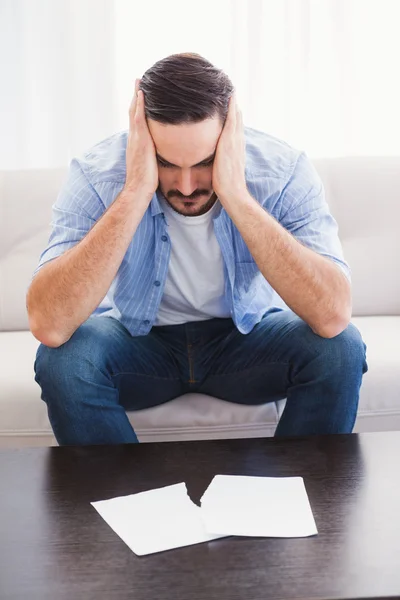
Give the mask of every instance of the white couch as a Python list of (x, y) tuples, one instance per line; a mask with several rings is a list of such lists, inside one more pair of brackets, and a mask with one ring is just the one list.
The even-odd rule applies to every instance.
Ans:
[[(394, 430), (400, 428), (400, 158), (343, 158), (313, 161), (324, 181), (328, 202), (338, 223), (345, 256), (352, 268), (353, 288), (354, 322), (360, 330), (368, 348), (369, 372), (364, 376), (356, 431)], [(29, 331), (25, 305), (26, 290), (50, 231), (51, 206), (65, 177), (66, 170), (0, 171), (0, 446), (39, 445), (54, 444), (45, 404), (40, 398), (40, 389), (34, 380), (33, 364), (38, 343)], [(255, 407), (239, 406), (204, 396), (192, 394), (155, 408), (129, 414), (141, 441), (262, 436), (272, 435), (284, 402)]]

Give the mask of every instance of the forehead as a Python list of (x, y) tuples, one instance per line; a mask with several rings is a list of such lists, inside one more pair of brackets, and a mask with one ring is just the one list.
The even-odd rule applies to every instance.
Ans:
[(173, 164), (183, 168), (189, 167), (200, 162), (210, 155), (215, 151), (218, 140), (222, 130), (222, 123), (218, 117), (195, 123), (175, 125), (163, 124), (152, 120), (148, 120), (148, 126), (156, 148), (157, 153), (165, 160)]

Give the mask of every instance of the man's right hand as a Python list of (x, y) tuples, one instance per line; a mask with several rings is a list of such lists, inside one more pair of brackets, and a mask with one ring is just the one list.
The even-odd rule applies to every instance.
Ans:
[(125, 191), (138, 193), (150, 201), (158, 186), (159, 181), (158, 176), (158, 170), (154, 143), (149, 130), (145, 116), (144, 99), (143, 91), (139, 90), (140, 80), (136, 80), (135, 85), (135, 93), (129, 111), (129, 132), (127, 141), (126, 156), (126, 178), (124, 188)]

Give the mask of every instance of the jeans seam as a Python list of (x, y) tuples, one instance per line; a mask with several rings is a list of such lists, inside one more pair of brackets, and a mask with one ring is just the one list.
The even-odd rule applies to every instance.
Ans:
[(149, 375), (142, 373), (128, 372), (108, 373), (104, 373), (101, 368), (96, 365), (89, 359), (87, 359), (87, 362), (95, 369), (101, 371), (104, 375), (108, 375), (112, 379), (120, 375), (128, 375), (141, 376), (154, 379), (159, 379), (167, 381), (181, 381), (181, 377), (165, 377)]
[[(237, 371), (226, 372), (222, 373), (216, 373), (209, 375), (204, 379), (206, 379), (209, 377), (218, 376), (223, 375), (223, 376), (227, 375), (231, 376), (234, 374), (242, 374), (257, 368), (261, 368), (266, 366), (264, 365), (256, 365), (251, 367)], [(266, 364), (271, 365), (280, 365), (291, 366), (291, 362), (276, 361), (274, 362), (269, 362)]]
[(188, 344), (187, 347), (188, 358), (189, 364), (189, 381), (186, 383), (193, 384), (197, 383), (197, 382), (194, 377), (194, 366), (192, 354), (192, 344)]
[(111, 377), (112, 378), (122, 375), (130, 375), (144, 377), (151, 379), (158, 379), (170, 381), (178, 381), (182, 380), (178, 377), (166, 377), (150, 375), (142, 373), (128, 372), (120, 372), (118, 373), (112, 374)]

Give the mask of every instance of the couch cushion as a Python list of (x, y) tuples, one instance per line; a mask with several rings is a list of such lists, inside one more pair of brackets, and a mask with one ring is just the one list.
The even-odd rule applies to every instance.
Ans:
[[(135, 428), (141, 441), (150, 441), (262, 436), (272, 435), (277, 424), (277, 412), (275, 404), (252, 407), (240, 406), (198, 394), (189, 394), (164, 405), (147, 410), (129, 413), (129, 417)], [(0, 445), (29, 445), (54, 443), (44, 402), (40, 400), (40, 389), (34, 380), (33, 364), (38, 343), (29, 332), (0, 332), (0, 355), (1, 359), (0, 384)], [(400, 317), (354, 317), (354, 324), (359, 328), (368, 347), (369, 372), (365, 376), (361, 392), (359, 412), (355, 431), (391, 430), (400, 429)], [(279, 413), (284, 409), (283, 401), (278, 403)]]
[(66, 169), (54, 169), (13, 171), (0, 171), (0, 331), (28, 330), (28, 322), (26, 308), (26, 293), (34, 270), (38, 264), (40, 255), (47, 244), (51, 228), (51, 207), (55, 200), (66, 174)]
[[(367, 346), (367, 359), (369, 370), (364, 376), (360, 399), (360, 403), (356, 431), (400, 430), (400, 317), (396, 316), (380, 317), (354, 317), (353, 322), (359, 329)], [(379, 429), (374, 427), (379, 424)]]
[(327, 200), (331, 211), (339, 226), (339, 233), (345, 257), (351, 268), (353, 291), (353, 314), (358, 316), (365, 315), (400, 315), (400, 237), (398, 233), (398, 224), (400, 220), (400, 157), (346, 157), (342, 158), (314, 160), (314, 163), (323, 181)]

